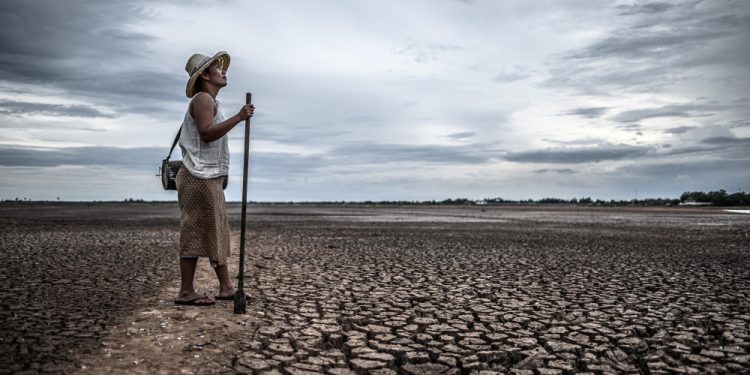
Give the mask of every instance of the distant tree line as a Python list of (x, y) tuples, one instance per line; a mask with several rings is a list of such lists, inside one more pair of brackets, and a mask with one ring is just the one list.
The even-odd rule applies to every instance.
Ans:
[(491, 198), (483, 200), (487, 204), (573, 204), (596, 205), (635, 205), (658, 206), (698, 203), (719, 206), (735, 206), (750, 205), (750, 194), (742, 192), (738, 192), (730, 194), (723, 188), (717, 191), (701, 192), (703, 191), (684, 192), (679, 199), (665, 198), (651, 198), (624, 200), (604, 200), (598, 199), (594, 200), (589, 197), (578, 198), (573, 198), (569, 200), (558, 198), (544, 198), (537, 200), (530, 199), (517, 201), (511, 200), (505, 200), (501, 198)]
[(355, 205), (359, 204), (366, 205), (535, 205), (539, 204), (550, 205), (558, 204), (600, 206), (672, 206), (697, 202), (701, 204), (723, 206), (729, 206), (750, 205), (750, 195), (742, 192), (727, 194), (725, 190), (706, 192), (685, 192), (678, 198), (651, 198), (620, 200), (613, 199), (609, 200), (595, 199), (588, 197), (566, 199), (551, 197), (536, 199), (515, 200), (505, 199), (499, 197), (476, 200), (465, 198), (450, 198), (442, 200), (416, 201), (374, 201), (370, 200), (354, 202), (340, 201), (281, 202), (267, 202), (267, 204), (285, 204), (312, 205), (317, 204), (332, 205)]
[[(260, 204), (327, 205), (523, 205), (546, 204), (566, 204), (608, 206), (638, 205), (645, 206), (670, 206), (682, 204), (698, 204), (720, 206), (750, 206), (750, 194), (744, 192), (728, 193), (723, 188), (717, 191), (701, 192), (703, 191), (684, 192), (679, 199), (667, 198), (651, 198), (624, 200), (603, 200), (586, 197), (566, 199), (550, 197), (540, 199), (512, 200), (504, 199), (499, 197), (476, 200), (465, 198), (450, 198), (442, 200), (416, 201), (401, 200), (397, 201), (317, 201), (301, 202), (297, 201), (281, 202), (263, 202), (249, 201), (251, 205)], [(86, 203), (121, 203), (130, 204), (135, 203), (139, 204), (148, 203), (156, 204), (161, 203), (174, 203), (174, 201), (145, 201), (141, 199), (128, 198), (121, 201), (102, 201), (74, 202), (60, 201), (59, 196), (56, 201), (35, 201), (39, 202), (67, 204)], [(36, 202), (26, 198), (16, 198), (13, 200), (5, 198), (4, 202), (21, 203), (29, 203)]]
[(536, 200), (532, 199), (522, 200), (508, 200), (500, 198), (491, 198), (480, 201), (480, 204), (496, 205), (503, 204), (522, 204), (567, 204), (607, 206), (637, 205), (654, 206), (665, 206), (676, 205), (680, 203), (680, 199), (664, 198), (648, 198), (640, 199), (620, 200), (610, 199), (612, 200), (593, 199), (589, 197), (574, 198), (568, 199), (549, 197)]
[(733, 206), (750, 205), (750, 194), (742, 192), (738, 192), (729, 194), (723, 189), (716, 191), (709, 191), (708, 193), (700, 191), (688, 192), (684, 192), (680, 197), (680, 202), (690, 202), (709, 203), (716, 206)]

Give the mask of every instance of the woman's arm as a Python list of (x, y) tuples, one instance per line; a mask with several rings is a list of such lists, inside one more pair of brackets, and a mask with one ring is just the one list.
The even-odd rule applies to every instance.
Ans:
[(215, 112), (215, 103), (209, 94), (200, 94), (193, 99), (191, 103), (191, 112), (196, 122), (199, 134), (203, 142), (212, 142), (221, 138), (239, 123), (253, 116), (254, 110), (254, 106), (250, 104), (243, 106), (237, 114), (217, 124), (212, 123)]

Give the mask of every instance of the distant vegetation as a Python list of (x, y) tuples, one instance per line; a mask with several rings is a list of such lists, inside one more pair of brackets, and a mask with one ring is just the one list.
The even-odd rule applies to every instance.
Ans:
[(698, 191), (694, 192), (686, 192), (681, 195), (680, 200), (682, 202), (690, 202), (709, 203), (716, 206), (731, 206), (750, 205), (750, 194), (739, 192), (728, 194), (725, 190), (721, 189), (717, 191), (711, 191), (707, 193)]
[(447, 199), (439, 201), (375, 201), (353, 202), (295, 202), (299, 204), (350, 204), (354, 203), (386, 205), (407, 205), (411, 204), (446, 205), (510, 205), (565, 204), (607, 206), (624, 206), (628, 205), (653, 206), (698, 205), (731, 206), (737, 206), (750, 205), (750, 194), (740, 192), (729, 194), (722, 189), (717, 191), (703, 192), (685, 192), (678, 198), (652, 198), (621, 200), (605, 200), (586, 197), (566, 199), (549, 197), (540, 199), (510, 200), (498, 197), (479, 200), (473, 200), (466, 198)]
[[(631, 205), (654, 206), (691, 205), (737, 206), (750, 205), (750, 194), (739, 192), (728, 194), (725, 190), (721, 189), (717, 191), (702, 192), (700, 191), (682, 193), (679, 199), (665, 198), (650, 198), (626, 200), (604, 200), (598, 199), (594, 200), (589, 197), (578, 198), (573, 198), (569, 200), (557, 198), (545, 198), (537, 200), (530, 199), (521, 201), (505, 200), (501, 198), (489, 198), (477, 203), (484, 204), (568, 204), (591, 205)], [(456, 204), (457, 200), (448, 200), (440, 203), (449, 204)]]
[[(539, 199), (509, 200), (498, 197), (473, 200), (466, 198), (451, 198), (438, 201), (434, 200), (426, 201), (353, 201), (317, 201), (301, 202), (297, 201), (281, 202), (262, 202), (250, 201), (249, 204), (320, 204), (339, 205), (346, 204), (383, 205), (537, 205), (541, 204), (548, 205), (558, 204), (600, 206), (624, 206), (628, 205), (653, 206), (698, 205), (729, 206), (750, 206), (750, 194), (742, 192), (730, 193), (722, 189), (717, 191), (701, 192), (703, 191), (685, 192), (678, 198), (651, 198), (624, 200), (604, 200), (587, 197), (565, 199), (552, 197)], [(176, 201), (146, 201), (142, 199), (127, 198), (121, 201), (99, 201), (79, 202), (61, 201), (59, 196), (56, 201), (33, 201), (27, 198), (6, 199), (4, 202), (24, 203), (39, 202), (68, 204), (83, 203), (111, 203), (140, 204), (172, 203)]]
[[(485, 205), (532, 205), (541, 204), (548, 205), (557, 204), (592, 205), (607, 206), (634, 205), (661, 206), (677, 205), (681, 203), (679, 199), (661, 198), (651, 198), (627, 200), (609, 200), (593, 199), (589, 197), (583, 197), (581, 198), (564, 199), (560, 198), (544, 198), (536, 200), (532, 199), (522, 200), (510, 200), (499, 198), (489, 198), (478, 201), (471, 201), (470, 204)], [(457, 199), (453, 200), (450, 199), (434, 203), (436, 204), (466, 204), (466, 199)]]

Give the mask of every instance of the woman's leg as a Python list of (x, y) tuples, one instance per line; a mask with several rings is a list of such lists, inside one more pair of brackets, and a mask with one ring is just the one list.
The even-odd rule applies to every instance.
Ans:
[(190, 301), (194, 301), (198, 304), (206, 304), (214, 302), (211, 299), (205, 296), (197, 294), (194, 289), (194, 278), (198, 257), (180, 257), (181, 284), (179, 293), (175, 301), (179, 301), (183, 302)]
[(181, 278), (180, 295), (189, 294), (195, 293), (194, 286), (194, 277), (197, 264), (197, 257), (180, 257), (180, 262), (179, 262), (181, 274)]
[(228, 266), (226, 265), (219, 265), (214, 268), (217, 277), (220, 284), (219, 295), (221, 297), (225, 297), (234, 296), (235, 292), (235, 289), (231, 281), (229, 274)]

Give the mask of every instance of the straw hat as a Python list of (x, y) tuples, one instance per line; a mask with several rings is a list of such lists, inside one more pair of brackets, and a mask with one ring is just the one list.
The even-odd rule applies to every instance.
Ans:
[(190, 77), (186, 87), (186, 94), (190, 99), (195, 93), (195, 84), (202, 71), (218, 60), (219, 60), (224, 70), (228, 69), (230, 61), (230, 57), (226, 51), (221, 51), (211, 57), (200, 54), (193, 54), (189, 59), (185, 67), (186, 71)]

